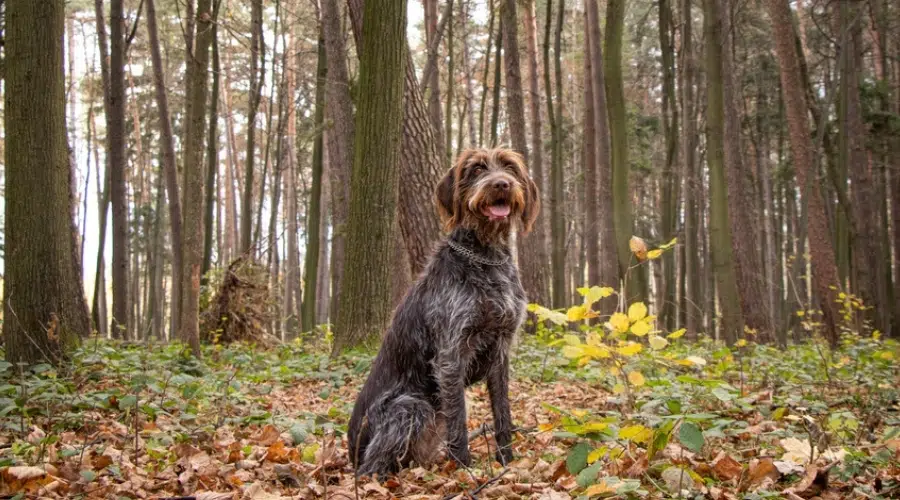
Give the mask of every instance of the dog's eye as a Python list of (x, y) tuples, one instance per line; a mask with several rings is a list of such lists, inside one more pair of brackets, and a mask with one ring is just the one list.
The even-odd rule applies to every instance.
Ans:
[(484, 171), (486, 167), (483, 163), (475, 163), (471, 168), (471, 172), (474, 174), (480, 173), (480, 172)]

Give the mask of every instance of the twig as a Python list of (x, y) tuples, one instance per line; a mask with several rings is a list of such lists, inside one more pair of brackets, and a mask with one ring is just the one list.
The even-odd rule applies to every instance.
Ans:
[(468, 493), (468, 495), (474, 499), (478, 497), (475, 496), (481, 491), (492, 484), (500, 480), (509, 470), (508, 466), (505, 466), (500, 472), (499, 474), (493, 477), (484, 483), (480, 485), (473, 490), (469, 492), (465, 492), (450, 494), (443, 497), (443, 500), (451, 500), (455, 498), (459, 495), (464, 493)]

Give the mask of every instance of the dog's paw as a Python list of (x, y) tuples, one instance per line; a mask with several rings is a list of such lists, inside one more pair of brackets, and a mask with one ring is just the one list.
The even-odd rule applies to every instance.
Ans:
[(496, 459), (500, 464), (505, 466), (514, 460), (513, 454), (511, 446), (500, 448), (496, 453)]
[(463, 449), (451, 450), (449, 454), (449, 458), (455, 462), (461, 467), (469, 467), (471, 464), (471, 456), (468, 448), (461, 448)]

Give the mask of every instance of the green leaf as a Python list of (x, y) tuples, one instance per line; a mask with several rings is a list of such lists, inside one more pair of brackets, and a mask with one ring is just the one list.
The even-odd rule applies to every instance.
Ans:
[(655, 430), (654, 434), (649, 447), (648, 448), (648, 460), (652, 460), (655, 454), (664, 448), (669, 442), (675, 423), (674, 421), (668, 421), (660, 427)]
[(601, 461), (597, 461), (592, 465), (583, 469), (577, 474), (576, 481), (577, 485), (583, 488), (591, 485), (595, 483), (600, 470), (605, 463)]
[(723, 388), (719, 387), (712, 390), (712, 394), (721, 401), (728, 402), (734, 400), (736, 396), (727, 390)]
[(127, 411), (133, 409), (137, 401), (137, 397), (134, 395), (127, 395), (119, 399), (119, 408), (124, 411)]
[(81, 470), (80, 475), (85, 481), (89, 483), (94, 481), (96, 479), (97, 475), (94, 471), (90, 470)]
[(566, 461), (567, 469), (571, 474), (576, 475), (584, 469), (587, 465), (587, 460), (588, 454), (592, 451), (592, 447), (587, 442), (581, 442), (574, 446), (570, 451)]
[(698, 453), (702, 450), (704, 442), (704, 437), (699, 427), (694, 422), (683, 422), (680, 427), (678, 437), (680, 442), (691, 451)]

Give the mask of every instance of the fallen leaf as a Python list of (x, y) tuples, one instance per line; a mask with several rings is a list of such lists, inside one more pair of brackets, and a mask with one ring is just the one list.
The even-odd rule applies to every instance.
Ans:
[(719, 480), (726, 481), (735, 479), (740, 477), (743, 469), (740, 463), (735, 460), (729, 455), (724, 452), (720, 452), (718, 456), (712, 461), (712, 468), (713, 472)]

